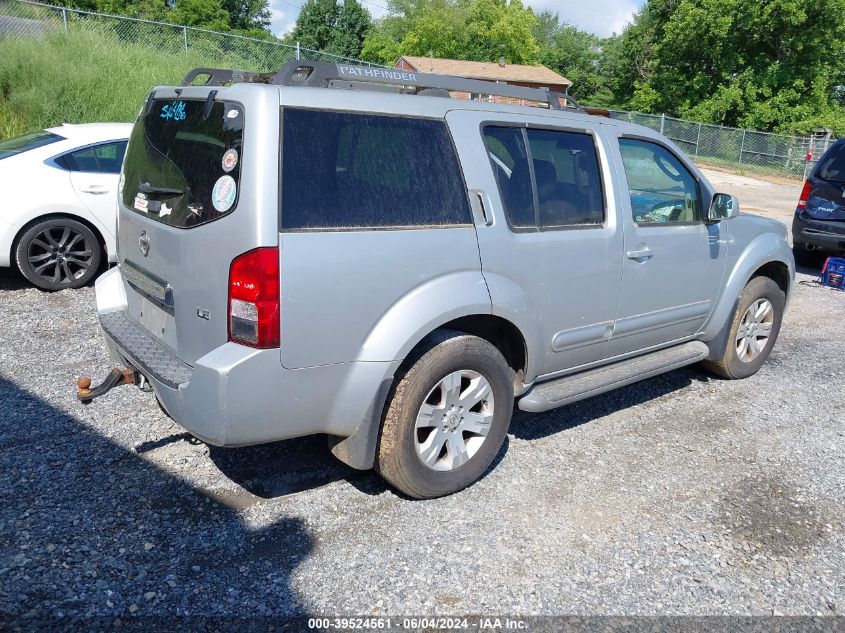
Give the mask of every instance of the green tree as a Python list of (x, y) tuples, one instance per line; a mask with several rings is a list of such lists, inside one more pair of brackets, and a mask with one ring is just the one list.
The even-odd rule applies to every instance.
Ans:
[(362, 54), (367, 59), (391, 66), (400, 55), (428, 56), (494, 62), (503, 56), (508, 63), (535, 64), (539, 62), (540, 49), (533, 31), (538, 20), (530, 7), (525, 7), (520, 0), (392, 0), (389, 4), (390, 13), (376, 23), (365, 41)]
[(56, 0), (59, 5), (111, 14), (126, 16), (222, 31), (234, 31), (242, 34), (267, 38), (272, 36), (269, 31), (270, 19), (269, 0)]
[(356, 58), (360, 56), (365, 38), (372, 25), (372, 19), (370, 13), (356, 0), (344, 0), (339, 9), (334, 36), (328, 46), (327, 50), (344, 56)]
[(297, 42), (307, 48), (329, 52), (349, 57), (359, 57), (367, 33), (370, 29), (372, 22), (369, 12), (355, 0), (307, 0), (300, 12), (293, 30), (288, 39)]
[(845, 114), (839, 96), (845, 73), (845, 0), (650, 0), (623, 35), (621, 61), (613, 81), (616, 97), (634, 108), (655, 112), (661, 111), (715, 123), (786, 132), (805, 132), (823, 125), (845, 132)]
[(570, 92), (583, 102), (598, 105), (606, 105), (613, 102), (613, 96), (604, 62), (606, 40), (565, 23), (561, 24), (558, 15), (549, 11), (543, 11), (538, 15), (534, 33), (540, 48), (540, 62), (574, 82)]
[(230, 17), (220, 0), (179, 0), (174, 9), (168, 17), (172, 21), (179, 24), (190, 26), (195, 26), (218, 31), (226, 31), (231, 28)]
[(222, 0), (222, 7), (228, 13), (230, 29), (253, 34), (258, 31), (269, 32), (271, 13), (269, 7), (269, 0)]

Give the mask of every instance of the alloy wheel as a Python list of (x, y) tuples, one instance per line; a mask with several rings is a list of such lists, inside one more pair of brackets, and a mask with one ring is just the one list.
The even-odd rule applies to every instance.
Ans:
[(27, 255), (27, 259), (35, 274), (46, 281), (54, 283), (69, 284), (87, 273), (91, 268), (94, 258), (93, 246), (84, 235), (69, 227), (52, 227), (45, 229), (36, 235), (29, 244)]
[(491, 387), (487, 379), (479, 373), (471, 370), (457, 370), (442, 378), (431, 390), (421, 406), (416, 418), (415, 429), (415, 445), (418, 456), (427, 467), (439, 471), (449, 471), (459, 468), (473, 457), (485, 441), (493, 421), (494, 401)]
[(757, 358), (764, 350), (771, 335), (774, 321), (774, 308), (768, 299), (762, 298), (753, 302), (746, 311), (740, 323), (735, 340), (737, 356), (743, 362), (750, 362)]

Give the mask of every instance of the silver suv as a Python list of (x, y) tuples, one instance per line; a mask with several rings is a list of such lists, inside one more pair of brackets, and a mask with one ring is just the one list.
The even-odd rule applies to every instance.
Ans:
[(79, 399), (89, 401), (117, 384), (134, 383), (154, 393), (169, 416), (210, 445), (241, 446), (318, 433), (328, 434), (332, 453), (355, 469), (375, 469), (410, 497), (429, 498), (454, 492), (479, 479), (499, 452), (515, 406), (525, 411), (545, 411), (699, 361), (726, 378), (745, 378), (759, 370), (775, 343), (795, 273), (784, 224), (738, 212), (737, 199), (717, 192), (676, 145), (650, 129), (588, 114), (564, 95), (507, 85), (394, 70), (295, 62), (268, 76), (197, 68), (180, 87), (158, 87), (148, 96), (130, 139), (121, 181), (118, 237), (119, 265), (96, 281), (97, 307), (105, 338), (118, 366), (96, 389), (81, 378)]

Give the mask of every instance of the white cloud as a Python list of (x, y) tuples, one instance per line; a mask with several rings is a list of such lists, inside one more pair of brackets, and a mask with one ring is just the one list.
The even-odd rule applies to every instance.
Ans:
[[(643, 4), (644, 0), (547, 0), (522, 0), (538, 11), (546, 9), (557, 12), (561, 20), (603, 37), (620, 32), (631, 19), (637, 8)], [(280, 36), (292, 30), (300, 6), (305, 0), (271, 0), (270, 6), (272, 14), (271, 27), (274, 34)], [(371, 2), (360, 0), (375, 19), (385, 15), (386, 0), (375, 0)]]
[(276, 37), (281, 37), (287, 34), (293, 29), (301, 4), (292, 0), (270, 0), (271, 22), (271, 30)]
[(578, 0), (528, 0), (528, 4), (537, 11), (546, 10), (557, 12), (561, 20), (569, 23), (581, 29), (603, 37), (616, 33), (620, 33), (624, 27), (632, 18), (634, 12), (643, 4), (643, 0), (592, 0), (588, 1)]

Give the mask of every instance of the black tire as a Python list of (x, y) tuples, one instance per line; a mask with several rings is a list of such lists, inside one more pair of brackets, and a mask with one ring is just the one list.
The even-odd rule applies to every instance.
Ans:
[(99, 239), (89, 227), (79, 221), (64, 217), (55, 217), (36, 222), (22, 234), (16, 245), (15, 256), (18, 268), (25, 278), (38, 288), (49, 291), (56, 291), (69, 288), (79, 288), (91, 282), (98, 272), (102, 258), (102, 249)]
[[(718, 375), (728, 379), (739, 379), (748, 377), (756, 373), (767, 359), (777, 339), (781, 325), (785, 304), (785, 294), (775, 281), (767, 277), (759, 276), (750, 280), (741, 294), (722, 356), (718, 360), (706, 361), (704, 364), (707, 369)], [(760, 351), (753, 359), (742, 360), (738, 352), (737, 336), (746, 313), (753, 304), (760, 300), (768, 300), (772, 308), (771, 330)]]
[[(377, 471), (392, 485), (410, 497), (422, 499), (439, 497), (456, 492), (472, 484), (484, 474), (500, 450), (510, 424), (514, 399), (511, 369), (498, 349), (486, 340), (460, 332), (445, 330), (435, 333), (422, 348), (422, 352), (410, 360), (407, 371), (399, 378), (389, 400), (379, 441), (376, 464)], [(417, 451), (418, 433), (426, 429), (416, 429), (417, 416), (425, 401), (448, 375), (463, 371), (478, 374), (488, 382), (494, 405), (487, 433), (480, 445), (465, 463), (450, 470), (437, 470), (425, 464)], [(461, 386), (458, 390), (462, 395), (468, 392)], [(444, 444), (444, 451), (450, 452), (448, 447)], [(460, 431), (462, 422), (456, 422)], [(438, 428), (430, 431), (439, 433)], [(486, 399), (482, 404), (488, 406)]]

